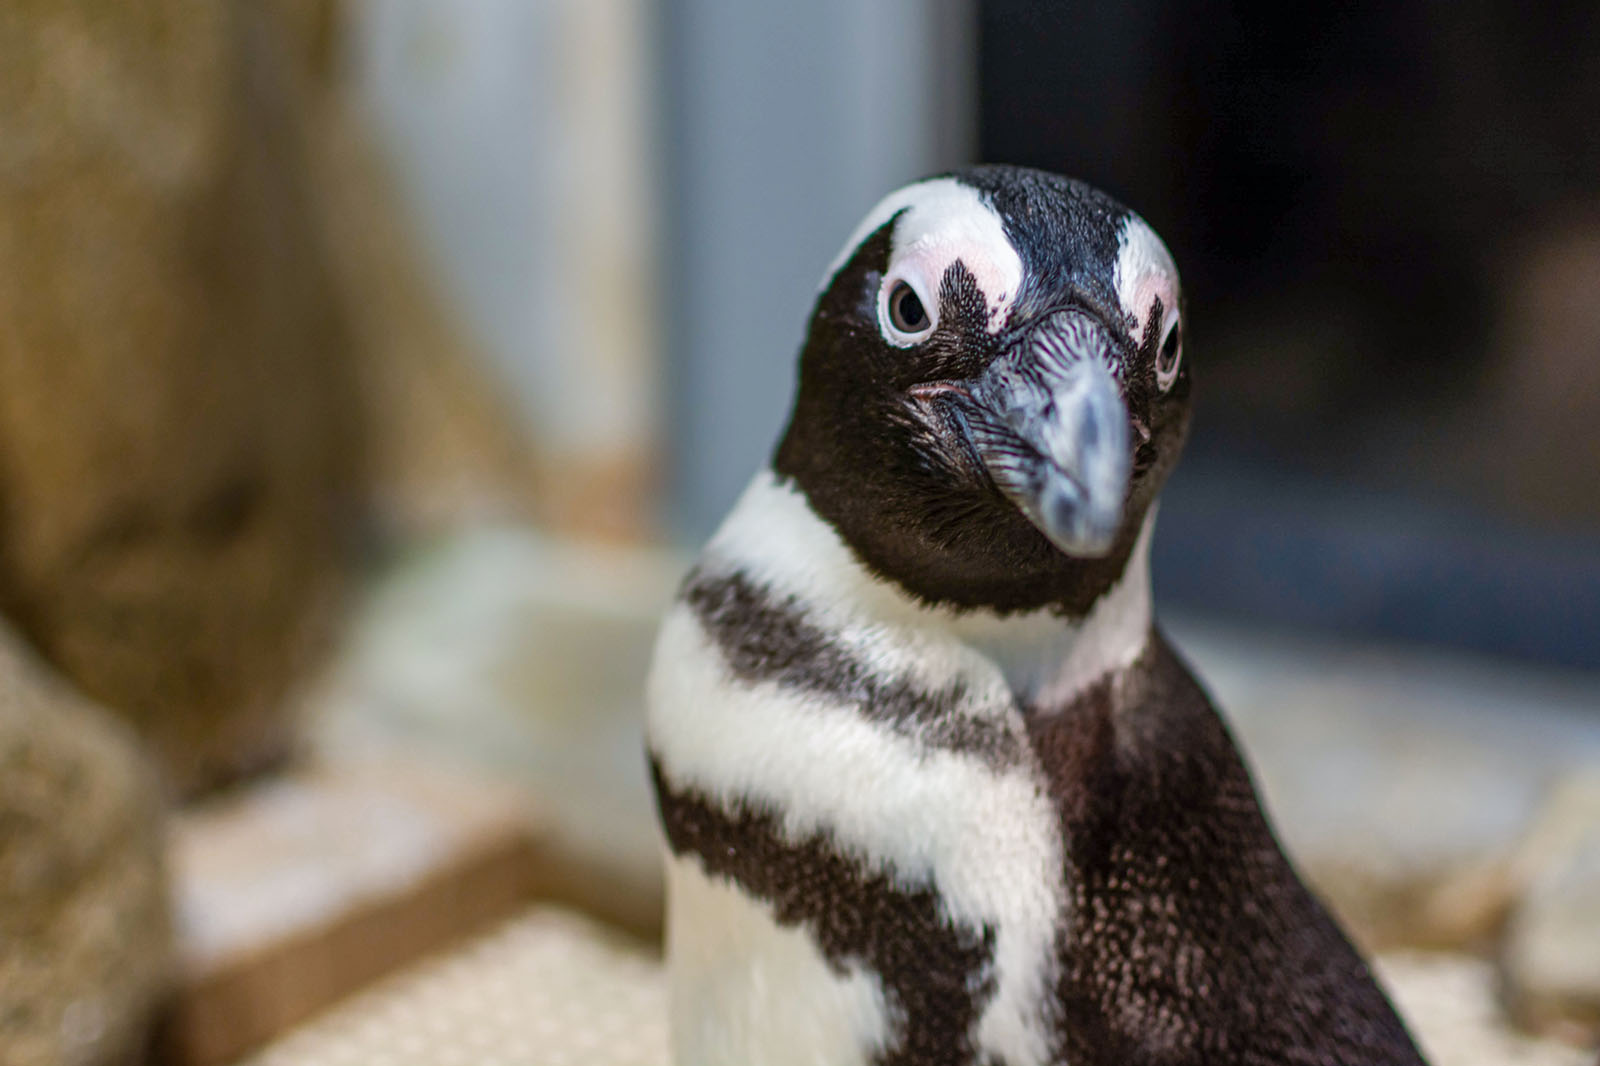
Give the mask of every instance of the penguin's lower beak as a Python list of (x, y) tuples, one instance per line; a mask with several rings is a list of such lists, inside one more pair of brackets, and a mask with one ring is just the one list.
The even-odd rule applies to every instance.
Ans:
[(960, 404), (972, 446), (996, 485), (1058, 549), (1072, 556), (1097, 557), (1110, 552), (1121, 526), (1131, 467), (1129, 413), (1110, 368), (1113, 348), (1103, 326), (1085, 314), (1065, 310), (1043, 320), (1000, 356), (968, 389), (968, 401)]

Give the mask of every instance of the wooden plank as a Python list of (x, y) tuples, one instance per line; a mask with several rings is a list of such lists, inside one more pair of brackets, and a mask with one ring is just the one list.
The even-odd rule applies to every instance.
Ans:
[(534, 893), (540, 862), (539, 837), (522, 794), (415, 765), (389, 763), (308, 766), (175, 818), (171, 849), (184, 975), (177, 1008), (169, 1028), (167, 1054), (177, 1066), (217, 1066), (229, 1062), (334, 1002), (404, 964), (504, 918)]

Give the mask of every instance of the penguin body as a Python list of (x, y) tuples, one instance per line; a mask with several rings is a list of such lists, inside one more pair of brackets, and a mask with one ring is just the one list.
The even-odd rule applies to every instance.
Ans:
[(1226, 727), (1151, 620), (1148, 556), (1156, 493), (1180, 450), (1190, 411), (1177, 272), (1160, 240), (1137, 216), (1086, 185), (1034, 171), (997, 167), (968, 170), (899, 189), (871, 212), (827, 276), (801, 356), (800, 396), (771, 468), (759, 474), (698, 559), (661, 631), (650, 681), (649, 753), (668, 850), (667, 944), (674, 1053), (679, 1066), (955, 1066), (1138, 1066), (1146, 1064), (1417, 1064), (1421, 1059), (1363, 963), (1281, 854)]

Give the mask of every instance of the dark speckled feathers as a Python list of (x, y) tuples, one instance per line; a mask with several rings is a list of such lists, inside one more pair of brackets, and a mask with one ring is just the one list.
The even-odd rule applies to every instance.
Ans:
[(797, 691), (815, 693), (860, 709), (861, 715), (914, 738), (930, 749), (963, 753), (999, 769), (1019, 764), (1023, 755), (1019, 734), (996, 721), (958, 713), (957, 709), (969, 696), (968, 687), (959, 679), (931, 688), (912, 676), (884, 676), (839, 643), (835, 636), (809, 618), (794, 597), (778, 597), (741, 574), (716, 576), (695, 570), (685, 580), (681, 596), (720, 651), (731, 674), (746, 683), (769, 682)]
[(707, 872), (728, 878), (771, 905), (778, 922), (806, 928), (830, 963), (841, 971), (852, 965), (866, 966), (881, 977), (886, 1000), (900, 1020), (897, 1037), (872, 1059), (874, 1066), (952, 1066), (976, 1062), (970, 1032), (980, 1007), (992, 993), (993, 931), (964, 929), (945, 920), (937, 893), (926, 887), (907, 889), (838, 850), (833, 841), (819, 834), (794, 841), (781, 832), (779, 814), (750, 806), (732, 814), (695, 792), (674, 790), (652, 766), (663, 825), (672, 850), (702, 856)]
[(1119, 234), (1130, 213), (1127, 208), (1092, 186), (1058, 175), (1009, 167), (974, 167), (953, 173), (958, 180), (981, 191), (1002, 219), (1006, 233), (1024, 263), (1024, 284), (1015, 306), (1018, 319), (1025, 319), (1060, 300), (1061, 293), (1070, 292), (1097, 310), (1104, 319), (1130, 329), (1131, 323), (1120, 308), (1114, 281), (1119, 252)]
[(1063, 934), (1061, 1062), (1081, 1066), (1145, 1063), (1225, 1063), (1240, 1066), (1415, 1066), (1421, 1058), (1357, 953), (1289, 866), (1259, 808), (1252, 782), (1225, 727), (1181, 662), (1158, 637), (1134, 668), (1093, 688), (1060, 713), (1029, 716), (1030, 735), (1048, 776), (1068, 836), (1075, 928)]

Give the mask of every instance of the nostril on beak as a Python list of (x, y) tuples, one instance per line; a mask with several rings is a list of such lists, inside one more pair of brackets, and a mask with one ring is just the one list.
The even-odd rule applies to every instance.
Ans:
[(1056, 529), (1071, 529), (1078, 520), (1078, 514), (1084, 503), (1083, 493), (1077, 485), (1068, 482), (1054, 486), (1048, 494), (1043, 508), (1047, 521)]
[(1098, 448), (1102, 436), (1100, 417), (1095, 407), (1090, 406), (1083, 409), (1079, 430), (1079, 446), (1081, 452), (1086, 453)]

